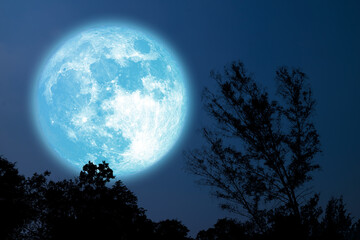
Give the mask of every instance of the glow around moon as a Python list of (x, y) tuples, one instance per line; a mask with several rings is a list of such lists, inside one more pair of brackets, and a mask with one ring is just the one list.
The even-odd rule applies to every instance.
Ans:
[(36, 82), (34, 98), (34, 112), (37, 125), (45, 144), (66, 164), (80, 170), (84, 164), (90, 161), (97, 163), (104, 161), (108, 162), (116, 175), (121, 177), (135, 174), (146, 169), (162, 158), (175, 144), (179, 137), (184, 125), (187, 108), (187, 98), (184, 75), (180, 65), (175, 56), (163, 42), (151, 34), (145, 33), (137, 28), (125, 26), (118, 24), (106, 24), (86, 28), (72, 35), (57, 48), (42, 67)]

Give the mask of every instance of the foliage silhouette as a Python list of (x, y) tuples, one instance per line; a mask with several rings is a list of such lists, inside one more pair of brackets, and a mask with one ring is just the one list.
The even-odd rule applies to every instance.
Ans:
[(189, 231), (187, 227), (183, 225), (180, 221), (176, 220), (166, 220), (162, 221), (158, 222), (160, 223), (155, 224), (155, 235), (156, 235), (155, 239), (160, 240), (169, 240), (167, 239), (176, 240), (189, 240), (191, 239), (187, 237), (187, 235)]
[(314, 157), (320, 150), (319, 136), (311, 118), (315, 103), (311, 91), (306, 82), (306, 75), (298, 69), (279, 68), (276, 72), (276, 79), (278, 83), (278, 91), (281, 101), (270, 101), (268, 93), (260, 88), (250, 75), (246, 73), (243, 63), (239, 62), (234, 62), (225, 68), (223, 74), (211, 72), (211, 76), (217, 83), (218, 91), (215, 93), (206, 88), (203, 96), (205, 108), (211, 118), (217, 121), (215, 127), (204, 127), (202, 131), (206, 144), (202, 149), (196, 149), (185, 153), (188, 169), (191, 173), (200, 176), (200, 182), (215, 189), (214, 194), (223, 201), (221, 207), (249, 218), (257, 225), (259, 231), (265, 231), (268, 225), (266, 220), (267, 206), (277, 205), (300, 222), (300, 207), (309, 192), (305, 184), (312, 179), (312, 172), (320, 167), (314, 161)]
[[(38, 185), (36, 192), (41, 193), (35, 200), (43, 205), (35, 204), (35, 206), (39, 206), (37, 222), (37, 226), (41, 226), (36, 231), (39, 235), (39, 239), (66, 239), (70, 238), (79, 239), (94, 239), (109, 238), (115, 236), (119, 239), (141, 239), (145, 235), (152, 235), (152, 222), (146, 218), (145, 211), (137, 206), (137, 198), (123, 185), (121, 181), (116, 181), (110, 188), (105, 185), (114, 177), (107, 163), (96, 165), (90, 162), (84, 166), (79, 178), (72, 180), (65, 180), (57, 182), (49, 181), (44, 189), (41, 181), (37, 181)], [(33, 222), (30, 226), (34, 226)]]
[(0, 156), (0, 229), (1, 227), (0, 235), (0, 239), (11, 239), (10, 235), (11, 236), (15, 229), (21, 225), (24, 219), (27, 219), (31, 213), (30, 208), (27, 204), (25, 200), (24, 185), (25, 178), (19, 174), (17, 169), (15, 168), (15, 164), (9, 162), (7, 159)]
[(52, 181), (47, 178), (51, 173), (35, 174), (28, 179), (20, 175), (14, 165), (1, 157), (0, 164), (0, 193), (1, 198), (0, 207), (2, 211), (1, 218), (1, 239), (55, 239), (131, 239), (182, 239), (187, 240), (188, 229), (177, 220), (166, 220), (158, 223), (154, 223), (146, 217), (144, 209), (138, 207), (136, 196), (119, 180), (114, 182), (111, 186), (107, 186), (111, 179), (114, 179), (113, 172), (106, 162), (96, 165), (90, 162), (83, 167), (79, 177), (70, 180)]
[(233, 219), (229, 219), (223, 218), (225, 219), (219, 219), (213, 228), (209, 228), (208, 230), (204, 230), (200, 231), (197, 235), (196, 240), (234, 240), (239, 239), (244, 240), (255, 239), (259, 236), (254, 235), (253, 231), (253, 227), (251, 223), (247, 222), (248, 223), (240, 223)]
[(346, 210), (343, 201), (342, 197), (337, 199), (331, 198), (328, 203), (325, 210), (325, 215), (323, 221), (321, 222), (322, 232), (322, 239), (335, 239), (342, 240), (349, 239), (351, 235), (352, 230), (351, 228), (352, 224), (352, 220), (350, 214)]
[[(28, 178), (19, 174), (14, 164), (1, 157), (0, 162), (0, 204), (1, 214), (0, 237), (7, 240), (64, 239), (109, 239), (190, 240), (187, 227), (177, 220), (166, 220), (155, 223), (146, 217), (145, 210), (138, 207), (136, 196), (119, 180), (110, 186), (106, 186), (113, 177), (112, 172), (107, 163), (104, 162), (98, 165), (91, 163), (85, 165), (79, 177), (70, 180), (54, 181), (48, 180), (50, 173), (36, 174)], [(237, 239), (248, 240), (280, 239), (340, 240), (344, 239), (355, 240), (360, 240), (360, 220), (354, 222), (352, 216), (348, 213), (341, 197), (330, 199), (323, 214), (322, 208), (318, 206), (319, 196), (315, 194), (307, 203), (301, 206), (301, 222), (293, 215), (289, 214), (285, 208), (277, 208), (267, 212), (267, 221), (269, 225), (266, 231), (258, 232), (254, 221), (241, 222), (231, 219), (221, 219), (211, 228), (200, 231), (197, 235), (196, 240), (230, 240)]]
[[(196, 240), (233, 240), (237, 239), (246, 240), (270, 240), (274, 239), (279, 240), (297, 239), (302, 240), (360, 240), (360, 220), (353, 222), (351, 216), (346, 210), (341, 197), (330, 199), (326, 207), (325, 213), (322, 217), (322, 208), (318, 206), (319, 197), (316, 195), (302, 208), (306, 208), (307, 213), (302, 212), (307, 216), (303, 218), (303, 222), (299, 223), (293, 215), (284, 214), (278, 210), (268, 218), (272, 225), (265, 231), (260, 233), (255, 230), (253, 221), (249, 221), (242, 223), (232, 219), (219, 219), (217, 223), (211, 228), (199, 232), (196, 237)], [(316, 212), (311, 213), (312, 209)]]

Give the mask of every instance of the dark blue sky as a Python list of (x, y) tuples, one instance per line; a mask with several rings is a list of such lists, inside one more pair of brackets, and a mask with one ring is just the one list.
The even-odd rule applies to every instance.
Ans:
[(346, 204), (355, 217), (360, 217), (360, 158), (359, 154), (360, 144), (360, 93), (360, 4), (356, 1), (266, 1), (184, 1), (141, 1), (137, 0), (121, 1), (65, 1), (37, 1), (0, 0), (0, 153), (12, 161), (16, 161), (21, 172), (27, 175), (49, 169), (55, 179), (71, 177), (72, 173), (63, 168), (44, 148), (33, 128), (29, 106), (30, 92), (36, 72), (43, 58), (58, 40), (75, 28), (92, 21), (113, 18), (135, 21), (161, 36), (175, 49), (186, 67), (193, 93), (193, 109), (187, 131), (176, 149), (153, 171), (138, 179), (125, 183), (138, 196), (140, 205), (148, 210), (148, 216), (154, 220), (178, 218), (194, 232), (211, 226), (218, 218), (230, 215), (218, 209), (216, 199), (210, 197), (207, 190), (194, 183), (195, 178), (184, 172), (184, 162), (182, 151), (201, 142), (196, 130), (208, 121), (201, 109), (200, 95), (204, 86), (210, 84), (209, 73), (210, 69), (220, 69), (232, 60), (242, 60), (262, 86), (272, 89), (275, 69), (280, 65), (299, 67), (308, 74), (317, 102), (316, 122), (321, 136), (323, 153), (317, 157), (323, 169), (315, 175), (315, 190), (321, 192), (322, 204), (331, 196), (343, 195)]

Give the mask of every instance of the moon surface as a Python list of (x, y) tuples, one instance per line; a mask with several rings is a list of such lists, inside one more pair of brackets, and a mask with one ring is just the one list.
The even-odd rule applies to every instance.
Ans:
[(55, 153), (61, 161), (79, 171), (83, 165), (89, 162), (99, 163), (105, 161), (109, 163), (116, 176), (122, 177), (136, 174), (146, 169), (164, 157), (176, 143), (184, 126), (187, 109), (187, 98), (184, 74), (178, 60), (166, 44), (154, 36), (135, 27), (130, 27), (119, 24), (108, 24), (99, 26), (86, 28), (70, 36), (59, 46), (55, 50), (42, 67), (36, 82), (34, 98), (34, 112), (37, 125), (43, 140), (50, 150)]

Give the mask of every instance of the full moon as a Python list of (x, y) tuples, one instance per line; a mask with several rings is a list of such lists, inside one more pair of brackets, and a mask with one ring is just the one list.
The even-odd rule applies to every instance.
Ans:
[(53, 52), (44, 63), (40, 70), (36, 80), (33, 98), (35, 122), (44, 142), (53, 153), (66, 165), (78, 170), (89, 161), (97, 164), (103, 161), (107, 161), (117, 177), (121, 177), (133, 175), (143, 171), (153, 165), (161, 159), (174, 147), (183, 129), (187, 110), (187, 99), (185, 79), (183, 70), (176, 56), (164, 42), (152, 34), (137, 27), (117, 23), (90, 26), (72, 34), (56, 47)]

